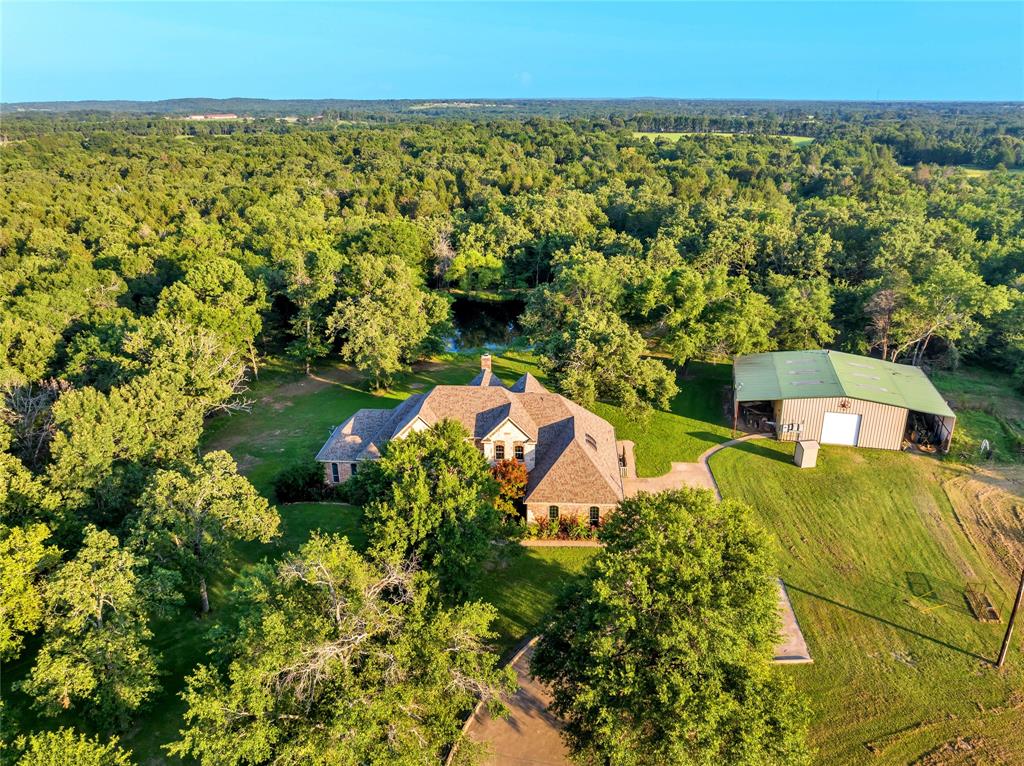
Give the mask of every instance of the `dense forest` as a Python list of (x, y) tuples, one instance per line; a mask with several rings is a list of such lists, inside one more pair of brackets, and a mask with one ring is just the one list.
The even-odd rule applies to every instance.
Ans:
[[(732, 114), (653, 111), (647, 116), (405, 121), (354, 124), (339, 112), (306, 126), (267, 118), (206, 124), (131, 115), (32, 115), (5, 120), (0, 207), (0, 562), (3, 593), (0, 658), (32, 657), (32, 671), (18, 689), (43, 713), (79, 710), (94, 734), (122, 732), (160, 684), (149, 621), (188, 598), (202, 614), (211, 608), (207, 580), (232, 542), (273, 539), (278, 515), (221, 451), (198, 456), (203, 422), (221, 411), (249, 408), (244, 386), (269, 356), (287, 355), (309, 370), (325, 357), (342, 358), (383, 388), (414, 361), (444, 348), (453, 292), (526, 300), (522, 326), (556, 386), (581, 401), (613, 400), (640, 416), (675, 393), (677, 366), (763, 350), (833, 347), (931, 367), (970, 363), (1008, 372), (1024, 388), (1024, 183), (1020, 113), (973, 107), (956, 120), (918, 109), (893, 120), (829, 118), (825, 128), (789, 112), (753, 119)], [(303, 762), (303, 747), (323, 747), (324, 733), (286, 734), (287, 708), (272, 725), (244, 729), (253, 752), (234, 754), (239, 723), (222, 711), (255, 704), (265, 686), (261, 666), (294, 650), (284, 625), (325, 636), (333, 609), (358, 603), (343, 629), (408, 649), (394, 677), (371, 662), (342, 685), (319, 691), (313, 665), (275, 678), (302, 703), (315, 693), (372, 699), (352, 720), (333, 710), (324, 728), (362, 727), (369, 733), (351, 752), (412, 764), (446, 750), (470, 701), (494, 696), (509, 683), (484, 649), (490, 611), (469, 599), (465, 574), (448, 588), (444, 566), (427, 579), (403, 564), (412, 553), (430, 571), (433, 554), (389, 523), (370, 562), (336, 539), (316, 538), (297, 556), (255, 575), (231, 598), (249, 598), (242, 622), (216, 639), (221, 658), (190, 676), (188, 724), (174, 751), (208, 763)], [(447, 507), (489, 507), (495, 489), (454, 434), (439, 454), (468, 479)], [(394, 519), (398, 490), (376, 475), (364, 487), (375, 518)], [(396, 733), (375, 735), (411, 704), (431, 711)], [(461, 534), (477, 547), (498, 535), (499, 521), (481, 511), (487, 533)], [(321, 574), (349, 590), (323, 601)], [(653, 142), (635, 131), (696, 132)], [(63, 729), (66, 747), (91, 748), (90, 741)], [(816, 140), (798, 146), (778, 133), (810, 135)]]
[(446, 328), (445, 288), (529, 294), (528, 320), (541, 343), (559, 337), (578, 347), (584, 333), (609, 332), (639, 351), (662, 351), (678, 362), (767, 349), (831, 346), (903, 361), (955, 365), (962, 355), (1021, 374), (1022, 177), (1000, 171), (981, 176), (944, 165), (899, 166), (889, 142), (829, 138), (798, 148), (774, 136), (696, 136), (654, 143), (623, 129), (598, 129), (536, 119), (523, 122), (421, 124), (371, 128), (261, 130), (235, 122), (247, 132), (187, 136), (90, 128), (23, 138), (4, 147), (3, 251), (5, 289), (0, 380), (18, 385), (53, 378), (106, 391), (145, 368), (145, 360), (127, 360), (129, 340), (165, 321), (187, 321), (204, 328), (254, 371), (261, 351), (279, 345), (306, 361), (337, 351), (383, 381), (416, 355), (435, 347)]

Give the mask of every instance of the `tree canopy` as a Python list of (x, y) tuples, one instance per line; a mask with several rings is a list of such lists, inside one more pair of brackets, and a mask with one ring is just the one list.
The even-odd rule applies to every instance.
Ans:
[(553, 689), (552, 710), (564, 720), (566, 741), (581, 762), (619, 766), (654, 762), (680, 764), (786, 764), (805, 762), (806, 703), (795, 692), (791, 681), (769, 665), (779, 630), (776, 586), (765, 534), (753, 525), (749, 508), (736, 501), (717, 502), (709, 491), (688, 489), (653, 495), (644, 493), (625, 500), (599, 533), (605, 548), (589, 565), (583, 580), (563, 591), (543, 631), (532, 660), (531, 671)]
[(420, 574), (407, 562), (369, 564), (341, 537), (314, 536), (299, 552), (248, 584), (253, 610), (240, 625), (220, 662), (201, 666), (189, 677), (184, 697), (188, 707), (180, 740), (168, 747), (171, 754), (193, 757), (205, 766), (266, 763), (293, 764), (436, 764), (461, 737), (462, 716), (480, 699), (494, 706), (500, 692), (513, 688), (510, 669), (498, 670), (495, 655), (485, 649), (493, 608), (477, 603), (446, 609), (431, 606)]
[(258, 540), (268, 542), (279, 534), (280, 519), (276, 510), (260, 495), (246, 478), (238, 474), (233, 460), (227, 452), (215, 451), (204, 456), (196, 463), (177, 469), (160, 470), (155, 474), (140, 501), (140, 508), (134, 532), (140, 549), (147, 551), (159, 561), (175, 568), (198, 589), (202, 614), (210, 610), (207, 580), (223, 562), (230, 542)]
[(167, 571), (147, 567), (147, 561), (122, 546), (114, 535), (91, 526), (86, 528), (82, 548), (46, 582), (43, 644), (29, 677), (19, 687), (33, 697), (40, 710), (51, 715), (74, 706), (84, 718), (107, 724), (113, 721), (122, 723), (158, 689), (156, 655), (148, 643), (151, 638), (150, 619), (175, 600), (172, 591), (173, 579)]
[(511, 531), (497, 507), (500, 489), (483, 454), (471, 443), (463, 426), (453, 421), (442, 421), (431, 428), (388, 443), (380, 460), (364, 462), (365, 467), (357, 476), (359, 496), (365, 501), (363, 522), (369, 537), (371, 554), (381, 561), (395, 561), (412, 557), (428, 572), (436, 576), (441, 594), (455, 600), (475, 594), (484, 564), (490, 557), (492, 543), (509, 537)]

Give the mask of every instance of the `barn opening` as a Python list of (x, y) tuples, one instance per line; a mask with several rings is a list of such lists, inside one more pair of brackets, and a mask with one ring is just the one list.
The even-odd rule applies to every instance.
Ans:
[(753, 432), (770, 432), (783, 441), (811, 440), (821, 443), (896, 450), (911, 448), (927, 451), (948, 451), (955, 426), (955, 414), (920, 368), (861, 356), (826, 350), (760, 353), (737, 357), (733, 370), (733, 419), (735, 428)]

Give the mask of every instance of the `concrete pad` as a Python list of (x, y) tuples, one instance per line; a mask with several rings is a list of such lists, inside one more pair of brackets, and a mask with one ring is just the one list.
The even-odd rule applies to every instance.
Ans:
[(633, 478), (623, 478), (623, 489), (626, 497), (630, 497), (642, 491), (653, 493), (687, 487), (691, 487), (714, 490), (715, 486), (707, 469), (700, 463), (690, 463), (672, 462), (670, 472), (657, 477)]
[(786, 588), (781, 578), (778, 583), (779, 587), (779, 609), (782, 622), (781, 642), (775, 648), (775, 654), (773, 662), (779, 664), (808, 664), (813, 662), (792, 607)]

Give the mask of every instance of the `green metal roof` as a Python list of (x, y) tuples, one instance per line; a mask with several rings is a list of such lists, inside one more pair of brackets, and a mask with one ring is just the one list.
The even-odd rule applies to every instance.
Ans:
[(737, 357), (734, 366), (734, 385), (738, 401), (771, 401), (785, 399), (845, 397), (887, 404), (929, 414), (954, 417), (953, 412), (921, 369), (913, 366), (893, 363), (867, 357), (826, 350), (763, 353)]

